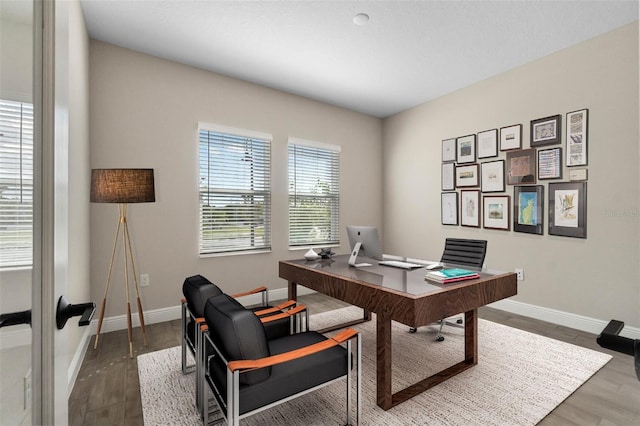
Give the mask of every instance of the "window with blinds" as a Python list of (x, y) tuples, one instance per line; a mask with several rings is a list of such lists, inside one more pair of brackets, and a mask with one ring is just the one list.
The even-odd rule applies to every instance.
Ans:
[(30, 104), (5, 100), (0, 100), (0, 268), (28, 267), (32, 265), (33, 211), (33, 106)]
[(271, 214), (270, 166), (270, 155), (271, 135), (259, 134), (255, 132), (211, 126), (205, 127), (201, 125), (199, 131), (199, 189), (200, 223), (199, 251), (201, 255), (249, 251), (271, 250), (270, 224)]
[(339, 244), (339, 175), (340, 147), (330, 146), (290, 138), (288, 146), (289, 186), (289, 247), (312, 246), (327, 246)]

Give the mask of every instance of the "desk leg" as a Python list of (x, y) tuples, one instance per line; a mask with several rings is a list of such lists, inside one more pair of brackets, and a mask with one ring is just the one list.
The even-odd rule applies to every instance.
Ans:
[(386, 410), (390, 409), (393, 405), (392, 396), (392, 361), (391, 332), (391, 320), (387, 318), (383, 318), (379, 313), (376, 317), (377, 334), (376, 339), (376, 352), (377, 366), (376, 370), (377, 380), (377, 405)]
[(472, 365), (476, 365), (478, 362), (478, 320), (477, 309), (465, 312), (465, 363)]
[(296, 301), (297, 299), (297, 286), (296, 282), (288, 281), (288, 300), (292, 300)]

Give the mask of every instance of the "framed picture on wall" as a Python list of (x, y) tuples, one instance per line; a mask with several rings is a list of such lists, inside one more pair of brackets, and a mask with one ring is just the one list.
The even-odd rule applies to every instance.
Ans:
[(481, 163), (481, 189), (483, 193), (498, 192), (505, 192), (504, 160), (497, 160), (495, 161), (485, 162)]
[(584, 109), (577, 111), (567, 113), (566, 124), (566, 165), (570, 167), (575, 166), (587, 165), (588, 131), (588, 110)]
[(498, 155), (498, 129), (492, 129), (477, 133), (477, 155), (478, 159), (484, 158), (497, 157)]
[(557, 144), (561, 142), (561, 114), (547, 117), (530, 121), (530, 146), (534, 147), (546, 145)]
[(472, 165), (455, 166), (456, 180), (456, 187), (460, 188), (469, 187), (475, 187), (479, 185), (479, 164), (470, 164)]
[(476, 190), (461, 190), (460, 217), (460, 222), (462, 226), (476, 227), (480, 227), (480, 191)]
[(530, 183), (536, 183), (536, 149), (526, 149), (524, 150), (511, 151), (507, 153), (507, 183), (511, 185), (515, 184)]
[(456, 160), (456, 139), (454, 138), (442, 140), (442, 162), (451, 162)]
[(557, 183), (549, 183), (549, 225), (548, 234), (555, 235), (579, 238), (587, 238), (587, 182), (559, 182)]
[(441, 223), (444, 225), (458, 225), (458, 192), (443, 192), (441, 195)]
[(519, 124), (509, 126), (500, 128), (500, 150), (503, 151), (518, 149), (522, 148), (521, 147), (522, 126), (523, 125)]
[(549, 179), (557, 179), (562, 178), (562, 148), (558, 148), (544, 149), (538, 150), (538, 179), (542, 180)]
[(488, 229), (509, 230), (510, 228), (510, 222), (509, 218), (510, 214), (510, 197), (507, 195), (488, 195), (483, 197), (483, 227)]
[(476, 135), (474, 134), (457, 138), (457, 156), (456, 160), (458, 164), (471, 163), (475, 162), (476, 158)]
[(442, 170), (441, 177), (441, 190), (445, 191), (455, 190), (455, 167), (454, 163), (443, 163), (441, 166)]
[(514, 231), (542, 235), (543, 233), (543, 226), (544, 186), (540, 185), (534, 186), (514, 186)]

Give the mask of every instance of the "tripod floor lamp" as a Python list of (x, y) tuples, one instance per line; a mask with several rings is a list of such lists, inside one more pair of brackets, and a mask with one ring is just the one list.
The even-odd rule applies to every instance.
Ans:
[(129, 357), (133, 357), (131, 305), (129, 276), (131, 272), (137, 301), (138, 314), (143, 335), (144, 342), (146, 346), (146, 332), (143, 312), (140, 298), (138, 282), (131, 245), (129, 230), (126, 216), (128, 204), (133, 203), (155, 202), (154, 177), (154, 169), (93, 169), (91, 176), (91, 188), (90, 201), (100, 203), (118, 203), (119, 218), (116, 229), (110, 263), (106, 281), (104, 294), (94, 346), (94, 350), (97, 348), (105, 312), (106, 304), (117, 247), (121, 242), (124, 264), (124, 280), (126, 296), (129, 352)]

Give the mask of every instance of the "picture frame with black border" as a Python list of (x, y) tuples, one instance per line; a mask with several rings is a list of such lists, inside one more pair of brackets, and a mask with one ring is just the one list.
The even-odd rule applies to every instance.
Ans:
[(510, 231), (510, 197), (507, 195), (485, 195), (483, 198), (483, 228)]
[(458, 225), (458, 192), (442, 192), (441, 195), (441, 221), (442, 225)]
[(459, 164), (472, 163), (476, 161), (476, 134), (464, 136), (457, 138), (456, 142), (457, 150), (456, 162)]
[(462, 190), (460, 198), (460, 222), (461, 226), (474, 227), (480, 227), (480, 190)]
[(503, 151), (514, 150), (522, 148), (522, 124), (516, 124), (500, 128), (500, 150)]
[(544, 185), (533, 185), (531, 186), (514, 186), (513, 231), (518, 232), (543, 235), (544, 205)]
[(442, 162), (454, 162), (456, 159), (456, 140), (457, 139), (453, 138), (442, 140)]
[(450, 191), (455, 189), (455, 163), (442, 163), (441, 167), (442, 171), (441, 176), (441, 191)]
[(487, 158), (498, 157), (498, 129), (491, 129), (477, 133), (477, 159)]
[(523, 150), (519, 150), (507, 152), (507, 161), (506, 165), (507, 171), (507, 184), (511, 185), (520, 184), (536, 184), (536, 149), (525, 149)]
[(566, 166), (570, 167), (579, 166), (586, 166), (588, 162), (588, 109), (579, 110), (567, 113), (566, 118)]
[(456, 165), (455, 170), (456, 188), (464, 188), (475, 187), (479, 186), (479, 165), (476, 163), (468, 165)]
[(538, 159), (537, 163), (538, 177), (537, 175), (538, 180), (561, 179), (563, 166), (562, 159), (562, 148), (558, 147), (557, 148), (543, 149), (538, 150)]
[(530, 121), (530, 148), (548, 145), (559, 144), (561, 141), (561, 115), (555, 115), (546, 117)]
[(505, 192), (505, 176), (504, 172), (505, 166), (505, 160), (495, 160), (481, 163), (481, 191), (484, 193), (501, 192)]
[(548, 231), (549, 235), (553, 235), (587, 239), (587, 182), (577, 182), (550, 182), (548, 186), (549, 191), (548, 200), (548, 217), (549, 222)]

